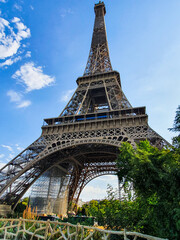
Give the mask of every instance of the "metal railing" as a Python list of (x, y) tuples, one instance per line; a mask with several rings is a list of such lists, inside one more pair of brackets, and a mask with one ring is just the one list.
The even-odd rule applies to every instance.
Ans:
[(43, 126), (44, 127), (50, 126), (67, 124), (78, 123), (84, 121), (92, 121), (96, 120), (97, 121), (103, 119), (109, 119), (122, 118), (133, 117), (137, 117), (140, 115), (146, 115), (146, 112), (145, 107), (140, 107), (138, 108), (132, 108), (119, 110), (107, 111), (96, 113), (92, 113), (76, 115), (63, 116), (56, 118), (50, 118), (44, 119)]
[(59, 239), (66, 240), (104, 240), (113, 239), (113, 236), (119, 236), (118, 239), (129, 240), (129, 237), (134, 240), (138, 240), (138, 238), (142, 239), (151, 240), (168, 240), (143, 234), (135, 232), (127, 232), (126, 230), (120, 231), (113, 231), (101, 229), (97, 227), (93, 227), (85, 226), (79, 224), (75, 225), (68, 223), (61, 222), (57, 221), (44, 221), (24, 219), (20, 218), (21, 219), (0, 219), (0, 239), (16, 239), (14, 240), (21, 239), (38, 240), (42, 239), (47, 240)]

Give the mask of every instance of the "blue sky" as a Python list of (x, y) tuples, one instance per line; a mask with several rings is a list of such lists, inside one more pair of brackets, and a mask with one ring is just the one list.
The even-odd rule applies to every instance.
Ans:
[[(43, 118), (54, 117), (58, 116), (65, 106), (68, 100), (76, 87), (76, 78), (83, 75), (87, 60), (91, 42), (94, 20), (94, 4), (98, 1), (82, 0), (41, 0), (37, 1), (33, 0), (0, 0), (0, 104), (0, 163), (6, 163), (40, 136)], [(176, 109), (180, 101), (180, 14), (180, 0), (135, 0), (105, 0), (107, 13), (105, 17), (112, 68), (120, 72), (123, 90), (133, 107), (146, 106), (150, 125), (153, 129), (170, 142), (173, 135), (167, 129), (172, 126)], [(107, 182), (114, 184), (114, 177), (93, 180), (84, 191), (82, 198), (86, 200), (87, 192), (102, 192), (93, 196), (99, 198), (104, 197)], [(104, 181), (104, 187), (102, 190), (102, 181)]]

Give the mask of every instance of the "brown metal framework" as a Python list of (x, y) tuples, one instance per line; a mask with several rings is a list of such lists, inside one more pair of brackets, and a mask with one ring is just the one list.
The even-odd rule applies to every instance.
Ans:
[(84, 72), (84, 76), (88, 75), (92, 75), (98, 73), (102, 73), (112, 71), (112, 68), (109, 55), (109, 52), (107, 40), (106, 30), (104, 18), (106, 11), (104, 3), (98, 3), (100, 4), (96, 4), (94, 9), (95, 11), (96, 18), (95, 19), (94, 28), (90, 51), (89, 56), (86, 67)]
[(77, 79), (77, 88), (75, 92), (60, 116), (56, 118), (45, 119), (42, 128), (42, 135), (21, 153), (0, 170), (0, 202), (15, 206), (18, 201), (32, 184), (44, 173), (53, 167), (61, 168), (62, 176), (66, 178), (66, 182), (63, 191), (61, 187), (57, 197), (62, 196), (64, 189), (68, 190), (68, 204), (74, 199), (77, 201), (82, 190), (88, 182), (97, 177), (106, 174), (114, 174), (117, 172), (115, 161), (119, 153), (118, 149), (123, 141), (130, 142), (133, 146), (137, 141), (148, 139), (154, 145), (158, 147), (162, 147), (168, 143), (152, 129), (148, 125), (148, 117), (146, 113), (145, 107), (141, 107), (133, 108), (122, 91), (119, 72), (112, 70), (109, 54), (104, 17), (106, 12), (104, 2), (99, 2), (95, 7), (95, 21), (93, 35), (90, 52), (86, 68), (83, 76)]

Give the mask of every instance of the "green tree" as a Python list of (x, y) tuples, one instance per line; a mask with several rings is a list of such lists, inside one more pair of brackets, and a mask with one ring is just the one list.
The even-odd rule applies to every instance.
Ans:
[(28, 206), (29, 198), (27, 197), (19, 201), (15, 209), (15, 214), (19, 215), (17, 216), (22, 216), (23, 212), (26, 208), (27, 204)]
[[(159, 149), (150, 145), (149, 141), (141, 141), (135, 149), (128, 143), (123, 143), (121, 147), (119, 156), (117, 160), (118, 169), (118, 175), (120, 182), (124, 177), (127, 182), (129, 181), (133, 183), (136, 196), (136, 204), (142, 207), (136, 209), (140, 216), (134, 225), (141, 227), (146, 234), (155, 235), (161, 237), (168, 237), (171, 239), (180, 239), (180, 167), (180, 156), (178, 150), (174, 148), (170, 149)], [(133, 222), (136, 219), (132, 219)]]
[(122, 202), (121, 202), (117, 199), (116, 192), (112, 187), (113, 186), (108, 185), (107, 192), (107, 199), (106, 199), (99, 201), (92, 200), (87, 204), (83, 205), (83, 208), (86, 208), (88, 212), (88, 215), (91, 216), (95, 217), (98, 222), (99, 225), (104, 226), (108, 229), (119, 230), (126, 228), (126, 229), (131, 230), (141, 231), (142, 227), (142, 226), (141, 222), (137, 222), (142, 218), (140, 215), (142, 211), (139, 206), (139, 201), (132, 201), (128, 200), (128, 199)]
[(178, 132), (178, 136), (174, 137), (173, 140), (173, 144), (176, 148), (180, 149), (180, 104), (177, 109), (175, 118), (173, 126), (173, 128), (169, 128), (169, 130), (174, 132)]
[(180, 132), (180, 105), (179, 105), (176, 111), (176, 114), (173, 126), (173, 128), (170, 128), (170, 130), (176, 132)]

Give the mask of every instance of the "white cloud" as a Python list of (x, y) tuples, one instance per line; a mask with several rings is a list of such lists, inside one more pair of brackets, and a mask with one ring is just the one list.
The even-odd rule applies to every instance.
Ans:
[(27, 51), (25, 55), (26, 59), (27, 58), (31, 57), (31, 51)]
[(31, 10), (34, 10), (34, 8), (31, 4), (30, 6)]
[(17, 147), (18, 152), (19, 151), (23, 151), (24, 149), (20, 147)]
[(14, 154), (10, 153), (6, 158), (5, 160), (8, 162), (12, 160), (15, 156)]
[(5, 165), (5, 163), (1, 163), (0, 161), (0, 169), (2, 169)]
[(106, 188), (105, 188), (98, 186), (91, 186), (87, 185), (83, 190), (81, 195), (80, 196), (81, 199), (83, 199), (83, 201), (88, 201), (94, 199), (104, 199), (106, 195)]
[(19, 56), (13, 59), (14, 58), (11, 58), (6, 60), (5, 62), (1, 63), (0, 62), (0, 67), (5, 67), (9, 66), (18, 61), (21, 60), (21, 57)]
[(16, 103), (16, 107), (19, 108), (25, 108), (31, 105), (31, 101), (27, 100), (23, 100), (23, 97), (21, 93), (17, 93), (17, 92), (13, 90), (9, 90), (7, 93), (7, 96), (11, 97), (10, 98), (10, 102), (14, 102)]
[(6, 93), (8, 94), (6, 95), (10, 97), (10, 101), (13, 102), (17, 102), (21, 101), (22, 97), (22, 95), (21, 94), (14, 91), (15, 90), (10, 90)]
[(12, 21), (12, 22), (16, 24), (16, 29), (17, 27), (18, 31), (16, 38), (19, 42), (20, 41), (23, 39), (30, 37), (31, 33), (30, 35), (30, 29), (25, 26), (21, 21), (19, 18), (15, 17), (14, 17)]
[(44, 87), (46, 87), (50, 85), (55, 81), (54, 77), (51, 77), (43, 73), (42, 67), (41, 66), (35, 67), (34, 63), (32, 61), (21, 66), (19, 70), (15, 72), (12, 77), (25, 86), (27, 92), (29, 92), (33, 90), (38, 90)]
[[(21, 45), (21, 41), (31, 36), (30, 31), (30, 29), (25, 26), (18, 17), (14, 17), (11, 24), (5, 19), (0, 17), (0, 59), (6, 59), (7, 57), (11, 57), (17, 53)], [(14, 28), (10, 25), (13, 24)], [(17, 33), (16, 31), (17, 28)]]
[(9, 161), (10, 160), (14, 158), (16, 156), (14, 154), (10, 153), (8, 156)]
[(19, 144), (15, 144), (16, 147), (18, 151), (23, 151), (25, 149), (21, 147), (20, 148)]
[(31, 105), (31, 101), (27, 100), (20, 102), (17, 106), (17, 108), (25, 108)]
[(66, 15), (70, 14), (74, 14), (75, 13), (71, 10), (73, 9), (67, 8), (69, 9), (61, 9), (60, 17), (61, 16), (63, 19)]
[(85, 187), (82, 192), (80, 196), (81, 199), (83, 199), (83, 201), (88, 201), (94, 199), (104, 199), (107, 195), (107, 185), (110, 184), (113, 188), (115, 192), (118, 187), (118, 179), (116, 175), (105, 175), (94, 179), (90, 182)]
[(23, 7), (18, 4), (16, 2), (13, 6), (14, 8), (20, 11), (24, 10), (21, 8)]
[(61, 102), (65, 102), (69, 101), (71, 97), (75, 90), (76, 89), (71, 89), (73, 90), (68, 90), (65, 92), (63, 92), (63, 93), (60, 100)]
[(11, 146), (6, 145), (2, 144), (1, 146), (4, 148), (8, 149), (10, 152), (14, 152)]
[(8, 2), (5, 0), (0, 0), (0, 2), (4, 3)]
[(8, 162), (14, 158), (19, 152), (24, 150), (24, 148), (23, 148), (18, 144), (11, 144), (11, 146), (2, 144), (1, 146), (0, 144), (0, 147), (2, 147), (5, 149), (1, 149), (0, 158), (1, 162), (0, 162), (0, 169), (2, 168), (4, 163), (1, 163), (2, 162)]
[(108, 183), (106, 184), (111, 183), (111, 181), (116, 181), (117, 183), (117, 179), (118, 179), (116, 175), (107, 175), (103, 176), (100, 176), (102, 177), (98, 179), (101, 181), (107, 182)]
[(4, 154), (0, 154), (0, 160), (2, 157), (3, 159), (5, 155)]

